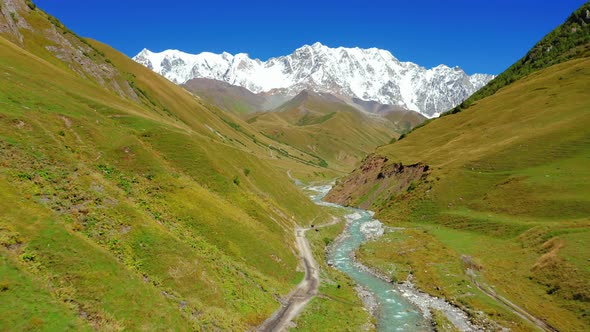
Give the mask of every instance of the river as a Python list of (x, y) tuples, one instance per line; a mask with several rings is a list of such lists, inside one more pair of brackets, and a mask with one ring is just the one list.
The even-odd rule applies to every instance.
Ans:
[(380, 222), (373, 218), (373, 214), (369, 211), (341, 206), (331, 203), (323, 202), (322, 199), (332, 187), (330, 186), (310, 186), (305, 188), (310, 193), (310, 197), (316, 204), (341, 208), (346, 211), (347, 228), (336, 240), (329, 250), (327, 260), (336, 268), (345, 273), (360, 286), (371, 293), (377, 303), (375, 313), (378, 331), (431, 331), (432, 327), (429, 320), (425, 318), (421, 310), (407, 299), (398, 288), (366, 271), (354, 261), (354, 252), (373, 235), (382, 234), (383, 228)]

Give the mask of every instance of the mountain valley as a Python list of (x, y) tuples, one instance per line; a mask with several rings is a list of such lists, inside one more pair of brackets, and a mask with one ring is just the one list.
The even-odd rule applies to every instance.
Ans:
[[(403, 280), (410, 274), (418, 285), (429, 293), (449, 299), (464, 307), (482, 309), (513, 330), (530, 330), (533, 326), (518, 321), (506, 306), (483, 293), (473, 294), (475, 286), (508, 299), (547, 326), (542, 330), (581, 331), (590, 326), (588, 306), (589, 252), (584, 244), (590, 242), (590, 196), (588, 159), (590, 150), (588, 84), (589, 62), (590, 7), (587, 3), (571, 15), (565, 23), (538, 43), (517, 65), (498, 77), (502, 85), (497, 91), (479, 99), (474, 98), (465, 106), (410, 132), (406, 137), (392, 144), (380, 147), (346, 178), (341, 180), (326, 197), (327, 201), (374, 210), (381, 221), (404, 230), (389, 234), (359, 250), (359, 259), (394, 280)], [(514, 71), (543, 44), (572, 43), (551, 55), (551, 59), (562, 59), (551, 63), (542, 58), (532, 62), (527, 76)], [(511, 74), (521, 78), (505, 79)], [(500, 85), (492, 80), (490, 86)]]
[[(590, 1), (583, 5), (500, 75), (466, 74), (462, 68), (442, 65), (429, 69), (396, 59), (389, 51), (377, 48), (331, 48), (320, 43), (300, 47), (291, 54), (262, 61), (243, 54), (186, 53), (172, 50), (156, 53), (145, 49), (132, 58), (107, 44), (77, 34), (29, 0), (1, 0), (0, 11), (0, 331), (118, 331), (129, 330), (220, 331), (378, 331), (428, 329), (439, 331), (509, 330), (514, 331), (584, 331), (590, 328), (590, 120)], [(364, 285), (341, 264), (371, 279), (375, 287)]]

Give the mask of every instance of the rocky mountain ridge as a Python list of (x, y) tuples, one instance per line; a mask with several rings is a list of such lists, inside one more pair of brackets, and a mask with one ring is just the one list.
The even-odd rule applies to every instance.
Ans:
[(435, 117), (459, 104), (490, 81), (495, 76), (484, 74), (467, 75), (460, 67), (451, 68), (443, 64), (429, 70), (411, 62), (403, 62), (394, 57), (389, 51), (375, 48), (366, 49), (354, 48), (331, 48), (319, 43), (303, 46), (290, 55), (273, 58), (266, 61), (251, 58), (243, 53), (232, 55), (228, 53), (217, 54), (205, 52), (194, 55), (175, 50), (168, 50), (158, 53), (145, 49), (133, 58), (137, 62), (164, 76), (177, 84), (182, 84), (193, 78), (203, 78), (214, 79), (245, 88), (254, 93), (293, 96), (306, 89), (314, 91), (339, 95), (396, 106), (416, 111), (428, 117)]

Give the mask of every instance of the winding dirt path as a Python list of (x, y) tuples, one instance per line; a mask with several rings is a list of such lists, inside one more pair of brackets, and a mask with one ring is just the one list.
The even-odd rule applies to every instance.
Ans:
[[(305, 228), (297, 227), (295, 230), (296, 244), (300, 254), (300, 259), (305, 271), (305, 276), (294, 291), (290, 293), (289, 297), (276, 312), (261, 325), (256, 330), (261, 332), (274, 331), (282, 331), (286, 330), (293, 319), (302, 312), (304, 308), (313, 297), (317, 295), (320, 282), (319, 267), (313, 256), (308, 240), (305, 236), (305, 232), (313, 228)], [(325, 224), (316, 226), (315, 228), (321, 228), (331, 226), (341, 221), (335, 217), (332, 222)]]
[(486, 285), (484, 285), (477, 281), (472, 272), (468, 271), (467, 270), (467, 274), (470, 278), (472, 282), (475, 286), (489, 297), (509, 309), (509, 310), (523, 319), (533, 324), (543, 331), (550, 332), (559, 332), (559, 330), (550, 325), (541, 319), (531, 314), (521, 307), (515, 304), (509, 300), (502, 296), (496, 293), (493, 289)]

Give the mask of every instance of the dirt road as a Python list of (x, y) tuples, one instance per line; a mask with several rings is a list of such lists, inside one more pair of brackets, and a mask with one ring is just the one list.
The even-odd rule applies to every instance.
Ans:
[(488, 296), (506, 307), (514, 313), (523, 319), (533, 324), (543, 331), (550, 332), (558, 332), (558, 330), (541, 319), (531, 314), (521, 307), (515, 304), (509, 300), (502, 296), (496, 293), (493, 289), (486, 285), (483, 285), (479, 282), (478, 282), (474, 276), (474, 273), (468, 270), (467, 273), (471, 280), (474, 285)]
[[(313, 228), (301, 228), (299, 227), (295, 229), (296, 243), (300, 256), (301, 261), (305, 271), (305, 277), (298, 285), (296, 289), (290, 294), (288, 299), (272, 316), (256, 329), (261, 332), (272, 331), (283, 331), (287, 329), (290, 323), (304, 308), (313, 297), (317, 295), (320, 282), (319, 267), (313, 256), (309, 243), (305, 236), (305, 232)], [(317, 226), (314, 228), (320, 228), (333, 225), (341, 221), (335, 217), (332, 222), (327, 224)]]

